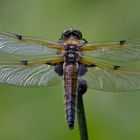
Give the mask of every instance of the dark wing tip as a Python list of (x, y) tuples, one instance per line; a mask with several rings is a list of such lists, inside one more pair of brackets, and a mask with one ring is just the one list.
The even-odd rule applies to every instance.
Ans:
[(21, 40), (22, 38), (22, 36), (20, 35), (15, 34), (18, 39)]
[(125, 40), (121, 40), (120, 43), (120, 45), (122, 45), (127, 41)]
[(28, 63), (28, 61), (24, 60), (25, 61), (20, 61), (23, 65), (27, 65)]
[(114, 69), (115, 70), (119, 69), (121, 66), (114, 65), (113, 67)]

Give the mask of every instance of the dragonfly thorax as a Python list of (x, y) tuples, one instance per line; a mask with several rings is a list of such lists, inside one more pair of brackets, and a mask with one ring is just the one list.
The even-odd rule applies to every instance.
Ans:
[(65, 47), (64, 57), (64, 61), (68, 64), (74, 64), (78, 62), (80, 57), (79, 46), (72, 44), (67, 44)]

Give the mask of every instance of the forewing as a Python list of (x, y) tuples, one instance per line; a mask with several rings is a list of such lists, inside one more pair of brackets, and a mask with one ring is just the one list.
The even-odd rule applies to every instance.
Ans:
[(134, 39), (126, 41), (124, 40), (116, 42), (101, 42), (97, 43), (87, 44), (82, 47), (81, 46), (81, 51), (82, 51), (84, 56), (88, 56), (96, 58), (103, 60), (105, 60), (115, 62), (127, 62), (140, 60), (140, 39)]
[(98, 67), (90, 67), (89, 66), (88, 71), (83, 77), (87, 82), (89, 88), (102, 91), (111, 92), (129, 91), (134, 90), (140, 90), (140, 71), (132, 68), (131, 69), (127, 68), (123, 68), (119, 70), (119, 67), (118, 70), (114, 70)]
[(52, 54), (56, 54), (58, 50), (61, 46), (57, 43), (55, 42), (42, 39), (35, 38), (31, 37), (26, 37), (19, 35), (14, 34), (0, 31), (0, 51), (3, 52), (10, 54), (19, 55), (25, 55), (29, 56), (34, 55), (41, 55)]
[(58, 84), (61, 80), (61, 76), (60, 78), (54, 71), (54, 66), (46, 65), (48, 64), (36, 65), (29, 66), (23, 65), (17, 65), (19, 64), (12, 65), (8, 64), (10, 65), (1, 64), (3, 65), (0, 65), (0, 83), (5, 83), (13, 85), (22, 86), (49, 86)]

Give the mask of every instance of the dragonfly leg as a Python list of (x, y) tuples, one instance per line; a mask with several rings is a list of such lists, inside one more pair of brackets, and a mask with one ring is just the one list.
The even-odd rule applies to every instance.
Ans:
[(83, 40), (83, 45), (89, 42), (85, 39), (83, 38), (80, 40)]

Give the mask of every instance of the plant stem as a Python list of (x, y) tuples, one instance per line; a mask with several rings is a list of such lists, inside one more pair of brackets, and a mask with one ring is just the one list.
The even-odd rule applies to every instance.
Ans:
[(79, 93), (78, 95), (77, 108), (77, 116), (79, 128), (80, 136), (80, 140), (88, 140), (88, 133), (87, 129), (86, 120), (84, 108), (84, 106), (82, 94)]

